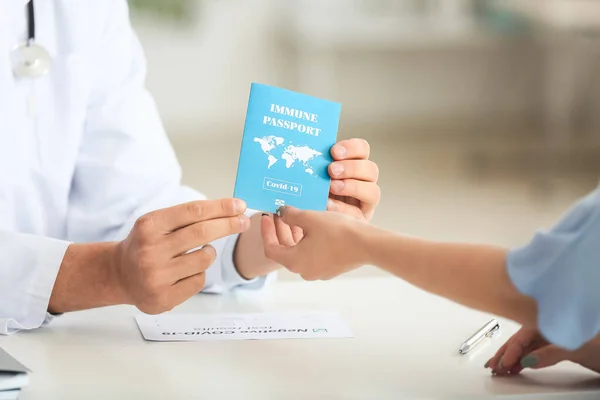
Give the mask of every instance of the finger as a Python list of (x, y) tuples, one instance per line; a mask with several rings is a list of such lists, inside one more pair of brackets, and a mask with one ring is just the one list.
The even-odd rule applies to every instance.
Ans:
[(297, 226), (292, 226), (291, 228), (294, 241), (296, 244), (300, 242), (304, 236), (304, 232), (303, 232), (302, 228), (301, 228)]
[(261, 217), (261, 234), (264, 248), (265, 256), (269, 259), (276, 262), (281, 265), (286, 266), (290, 265), (290, 262), (293, 258), (295, 247), (286, 247), (280, 244), (277, 235), (274, 219), (266, 214)]
[[(276, 231), (277, 229), (277, 220), (285, 226), (288, 226), (291, 231), (292, 236), (293, 244), (296, 244), (303, 238), (304, 234), (303, 229), (297, 226), (290, 226), (285, 223), (280, 217), (276, 217), (274, 221), (275, 221), (276, 225)], [(263, 214), (263, 216), (268, 216), (268, 214)], [(272, 219), (276, 216), (271, 216)], [(280, 239), (280, 244), (282, 244), (281, 241)]]
[[(523, 353), (524, 357), (525, 357), (531, 352), (538, 349), (538, 348), (547, 346), (549, 344), (545, 343), (540, 343), (540, 342), (536, 340), (529, 345), (530, 346), (525, 347)], [(522, 362), (520, 362), (516, 364), (509, 370), (508, 370), (507, 374), (512, 375), (516, 375), (520, 373), (524, 368), (521, 363)], [(523, 358), (522, 356), (521, 361)]]
[(512, 368), (508, 371), (509, 376), (510, 375), (516, 375), (522, 372), (523, 368), (520, 364), (517, 364)]
[(572, 354), (566, 350), (553, 345), (547, 345), (526, 355), (520, 359), (520, 364), (522, 368), (527, 368), (538, 369), (551, 366), (563, 361), (569, 360)]
[(361, 202), (357, 199), (345, 196), (338, 196), (330, 193), (329, 198), (334, 200), (338, 200), (344, 203), (360, 208)]
[(358, 219), (364, 219), (364, 216), (361, 210), (356, 206), (348, 204), (339, 200), (329, 199), (327, 206), (327, 211), (338, 212), (351, 216)]
[(283, 206), (278, 208), (277, 212), (277, 216), (285, 223), (290, 226), (296, 226), (304, 229), (308, 221), (309, 212), (301, 210), (291, 206)]
[(503, 356), (499, 360), (497, 366), (493, 370), (493, 372), (499, 375), (503, 375), (508, 373), (515, 365), (518, 365), (518, 361), (523, 354), (524, 354), (524, 350), (520, 343), (513, 341), (507, 348)]
[(205, 245), (200, 249), (183, 255), (172, 260), (170, 267), (167, 271), (171, 276), (173, 284), (183, 279), (206, 271), (214, 261), (216, 258), (217, 253), (214, 247), (210, 245)]
[(509, 344), (494, 370), (498, 374), (506, 374), (518, 363), (523, 354), (527, 352), (529, 346), (534, 343), (539, 336), (538, 332), (536, 330), (526, 329), (520, 329), (511, 339)]
[(354, 139), (343, 140), (337, 143), (333, 146), (331, 150), (331, 154), (334, 160), (339, 161), (337, 160), (362, 159), (368, 159), (370, 154), (370, 146), (368, 142), (363, 139), (354, 138)]
[(500, 347), (494, 356), (487, 361), (484, 366), (484, 368), (490, 368), (494, 371), (497, 367), (498, 362), (504, 353), (506, 349), (510, 343), (511, 338)]
[(273, 218), (274, 220), (277, 236), (280, 244), (287, 247), (295, 245), (295, 243), (292, 232), (291, 227), (284, 222), (280, 217), (274, 216)]
[(279, 245), (279, 240), (277, 236), (274, 218), (266, 214), (262, 214), (261, 221), (260, 220), (261, 226), (261, 235), (264, 248), (265, 247), (270, 246)]
[[(519, 357), (523, 352), (523, 348), (520, 343), (516, 340), (511, 340), (502, 355), (494, 360), (494, 364), (491, 367), (493, 372), (497, 374), (504, 374), (508, 372), (517, 362)], [(516, 359), (517, 361), (513, 361)]]
[(502, 369), (509, 369), (518, 364), (521, 356), (542, 346), (546, 346), (547, 344), (544, 339), (540, 336), (538, 331), (534, 329), (523, 329), (515, 335), (515, 339), (512, 346), (509, 346), (502, 358)]
[(237, 216), (245, 212), (247, 206), (243, 200), (228, 198), (226, 199), (197, 201), (186, 203), (163, 209), (151, 212), (141, 217), (136, 223), (142, 227), (146, 226), (161, 233), (166, 234), (199, 222), (206, 221), (213, 219)]
[(365, 208), (374, 208), (379, 203), (381, 194), (379, 186), (375, 183), (371, 182), (367, 182), (351, 179), (347, 179), (343, 180), (332, 180), (330, 189), (331, 193), (340, 196), (346, 196), (354, 198), (358, 200), (363, 204)]
[(174, 285), (169, 289), (168, 296), (170, 308), (172, 308), (182, 303), (203, 290), (205, 283), (205, 273), (200, 273), (181, 280)]
[(353, 179), (371, 182), (377, 182), (379, 175), (379, 170), (377, 164), (369, 160), (344, 160), (331, 163), (328, 168), (329, 174), (332, 179)]
[(233, 217), (214, 219), (197, 223), (186, 227), (169, 234), (166, 238), (166, 245), (169, 252), (172, 257), (178, 256), (192, 249), (209, 243), (220, 238), (246, 231), (250, 226), (250, 220), (245, 214)]
[[(497, 368), (492, 371), (494, 374), (503, 375), (507, 375), (518, 374), (524, 369), (520, 362), (520, 360), (516, 363), (510, 367), (503, 365), (503, 358), (501, 357), (499, 362)], [(521, 356), (520, 355), (521, 359), (530, 353), (538, 349), (543, 347), (548, 346), (548, 342), (535, 340), (527, 346), (523, 347), (520, 352)]]
[(499, 364), (509, 346), (513, 346), (515, 342), (519, 340), (518, 334), (522, 331), (521, 330), (514, 334), (500, 347), (496, 353), (485, 365), (486, 368), (491, 368), (494, 373), (499, 369)]

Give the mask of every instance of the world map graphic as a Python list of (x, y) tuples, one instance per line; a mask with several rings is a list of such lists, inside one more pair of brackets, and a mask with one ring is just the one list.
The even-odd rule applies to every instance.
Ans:
[(297, 146), (291, 143), (286, 143), (285, 139), (277, 136), (266, 136), (264, 137), (255, 137), (254, 142), (259, 144), (263, 153), (267, 156), (268, 165), (268, 169), (281, 164), (281, 159), (285, 164), (285, 168), (291, 168), (301, 166), (307, 174), (317, 176), (311, 163), (316, 157), (322, 156), (322, 153), (311, 148), (305, 145)]

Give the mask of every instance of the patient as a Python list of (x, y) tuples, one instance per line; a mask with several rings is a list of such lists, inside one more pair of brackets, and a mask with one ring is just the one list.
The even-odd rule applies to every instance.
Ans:
[[(537, 233), (527, 246), (510, 250), (488, 245), (435, 242), (392, 233), (341, 214), (298, 210), (291, 207), (281, 207), (275, 217), (263, 213), (261, 224), (266, 256), (307, 280), (330, 279), (366, 264), (375, 265), (422, 289), (470, 307), (514, 320), (524, 326), (484, 365), (497, 375), (516, 374), (527, 368), (540, 369), (568, 360), (600, 373), (600, 190), (596, 190), (581, 200), (549, 231)], [(280, 241), (275, 224), (282, 222), (304, 232), (303, 238), (292, 243)]]

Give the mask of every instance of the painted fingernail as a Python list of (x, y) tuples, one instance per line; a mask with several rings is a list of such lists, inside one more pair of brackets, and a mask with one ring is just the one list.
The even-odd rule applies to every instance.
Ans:
[(282, 217), (284, 210), (285, 206), (280, 206), (276, 211), (277, 216)]
[(264, 217), (268, 217), (268, 214), (266, 213), (262, 213), (262, 215), (260, 216)]
[(498, 364), (497, 368), (499, 369), (503, 369), (503, 357), (501, 357)]
[(335, 163), (331, 165), (331, 173), (335, 176), (339, 176), (344, 172), (344, 168), (341, 164), (337, 164)]
[(246, 203), (242, 200), (236, 199), (235, 202), (235, 212), (237, 213), (241, 213), (245, 212), (246, 208)]
[(539, 360), (535, 355), (527, 355), (521, 359), (520, 363), (523, 368), (529, 368), (534, 367), (538, 364)]
[(331, 187), (334, 192), (338, 192), (338, 193), (342, 191), (344, 187), (344, 182), (342, 181), (336, 180), (331, 182)]
[(485, 369), (489, 368), (490, 364), (492, 360), (493, 359), (490, 359), (485, 363), (484, 368), (487, 368)]
[(492, 370), (491, 373), (493, 376), (496, 376), (497, 374), (496, 370)]
[(334, 147), (334, 153), (338, 158), (342, 158), (346, 156), (347, 152), (345, 148), (343, 146), (339, 145)]

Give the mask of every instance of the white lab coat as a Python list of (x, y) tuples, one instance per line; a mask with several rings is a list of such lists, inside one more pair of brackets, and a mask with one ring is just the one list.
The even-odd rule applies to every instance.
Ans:
[[(0, 335), (35, 328), (52, 319), (47, 312), (48, 301), (65, 251), (70, 243), (120, 240), (126, 237), (136, 219), (147, 211), (205, 197), (200, 193), (180, 185), (181, 170), (161, 123), (154, 102), (144, 85), (146, 69), (142, 50), (130, 25), (126, 0), (36, 0), (36, 41), (47, 49), (53, 58), (51, 74), (35, 79), (15, 77), (10, 65), (10, 50), (26, 38), (25, 1), (0, 1)], [(214, 242), (219, 257), (207, 272), (207, 290), (219, 291), (242, 285), (260, 287), (265, 280), (246, 281), (237, 274), (232, 261), (232, 253), (237, 235)]]

